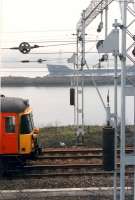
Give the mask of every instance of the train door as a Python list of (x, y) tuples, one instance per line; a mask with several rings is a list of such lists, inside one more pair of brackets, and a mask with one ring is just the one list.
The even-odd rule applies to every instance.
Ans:
[(2, 151), (1, 148), (2, 135), (2, 114), (0, 112), (0, 155)]
[(1, 143), (1, 153), (4, 154), (14, 154), (18, 153), (18, 133), (17, 122), (17, 118), (16, 114), (10, 113), (3, 113), (2, 116), (2, 126)]

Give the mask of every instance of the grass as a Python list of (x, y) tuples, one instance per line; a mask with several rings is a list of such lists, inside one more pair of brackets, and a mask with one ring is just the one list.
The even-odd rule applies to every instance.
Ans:
[[(77, 142), (76, 131), (74, 127), (72, 126), (68, 126), (64, 127), (51, 127), (41, 128), (40, 131), (40, 140), (43, 145), (43, 146), (48, 147), (59, 147), (61, 146), (60, 143), (64, 143), (66, 147), (76, 146)], [(101, 147), (102, 145), (102, 127), (100, 126), (85, 126), (84, 144), (85, 146), (92, 147)]]
[[(60, 143), (66, 144), (64, 145), (67, 147), (76, 146), (77, 144), (76, 130), (75, 129), (73, 126), (63, 126), (59, 127), (55, 126), (57, 127), (51, 127), (41, 128), (40, 131), (40, 140), (44, 148), (45, 147), (61, 147)], [(103, 127), (101, 126), (85, 126), (84, 145), (87, 147), (95, 148), (102, 147), (102, 136), (103, 130), (102, 132)], [(133, 139), (135, 131), (135, 127), (133, 126), (127, 126), (126, 129), (126, 144), (129, 145), (133, 145), (133, 144), (135, 141), (135, 139)]]

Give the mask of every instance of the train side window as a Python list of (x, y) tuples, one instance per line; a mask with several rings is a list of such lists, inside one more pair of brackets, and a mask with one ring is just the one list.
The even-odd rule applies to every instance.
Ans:
[(8, 133), (15, 133), (15, 117), (13, 116), (7, 116), (9, 117), (5, 117), (5, 132)]

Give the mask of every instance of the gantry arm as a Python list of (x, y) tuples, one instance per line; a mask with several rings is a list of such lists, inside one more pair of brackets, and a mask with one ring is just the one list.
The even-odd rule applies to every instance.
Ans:
[[(99, 14), (108, 6), (109, 6), (109, 4), (114, 0), (91, 0), (91, 1), (90, 5), (86, 8), (85, 13), (85, 29), (98, 15)], [(82, 28), (82, 17), (77, 24), (77, 30), (81, 30)]]

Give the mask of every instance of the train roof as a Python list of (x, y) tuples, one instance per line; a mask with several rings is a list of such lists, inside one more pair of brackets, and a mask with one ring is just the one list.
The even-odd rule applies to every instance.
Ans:
[(3, 95), (1, 95), (0, 98), (0, 105), (1, 103), (0, 108), (1, 106), (0, 111), (3, 112), (13, 112), (18, 113), (23, 112), (27, 107), (28, 109), (29, 105), (28, 100), (22, 99), (23, 98), (10, 97), (6, 97)]

